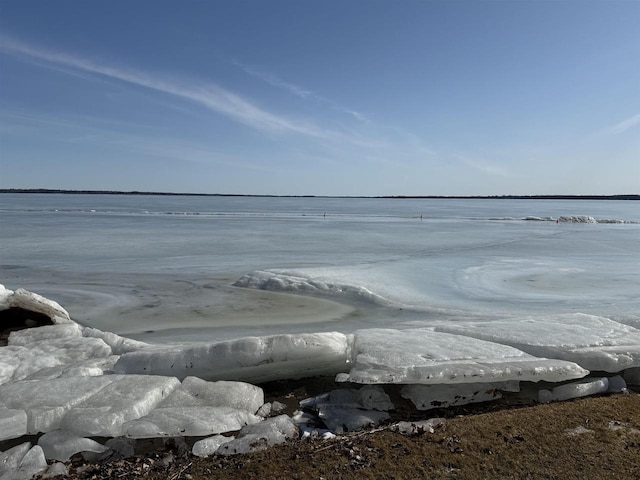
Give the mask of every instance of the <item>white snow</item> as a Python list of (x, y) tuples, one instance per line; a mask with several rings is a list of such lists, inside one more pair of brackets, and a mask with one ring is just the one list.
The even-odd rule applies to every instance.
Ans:
[(394, 430), (406, 435), (413, 435), (425, 433), (434, 433), (436, 428), (438, 428), (446, 424), (446, 419), (442, 418), (431, 418), (429, 419), (411, 422), (407, 421), (401, 421), (394, 425)]
[(356, 331), (353, 350), (354, 360), (353, 366), (348, 374), (337, 375), (336, 381), (348, 381), (358, 383), (444, 384), (476, 383), (514, 380), (521, 381), (559, 381), (584, 377), (588, 372), (574, 363), (534, 357), (514, 348), (496, 343), (424, 329), (395, 330), (391, 329), (369, 329)]
[(436, 326), (437, 331), (467, 336), (514, 347), (535, 356), (559, 359), (574, 362), (588, 370), (616, 372), (631, 368), (640, 367), (640, 330), (603, 317), (576, 313), (559, 315), (547, 318), (530, 317), (518, 320), (452, 324)]
[(336, 332), (273, 335), (262, 337), (250, 337), (215, 343), (144, 349), (122, 355), (114, 367), (115, 373), (132, 374), (174, 375), (180, 378), (194, 376), (207, 380), (238, 380), (250, 382), (262, 382), (281, 379), (292, 379), (318, 375), (335, 374), (343, 370), (348, 360), (349, 344), (347, 335)]

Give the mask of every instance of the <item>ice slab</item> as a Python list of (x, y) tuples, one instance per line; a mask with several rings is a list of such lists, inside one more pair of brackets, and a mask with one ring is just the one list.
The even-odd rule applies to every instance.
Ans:
[(159, 406), (163, 408), (170, 407), (191, 407), (195, 406), (208, 407), (232, 407), (253, 414), (264, 404), (264, 394), (261, 388), (247, 383), (227, 381), (209, 382), (196, 377), (187, 377)]
[(53, 322), (57, 324), (62, 323), (72, 323), (68, 312), (56, 302), (35, 293), (19, 288), (12, 293), (8, 298), (9, 307), (18, 308), (43, 314), (51, 318)]
[(545, 318), (531, 317), (518, 320), (442, 325), (435, 327), (437, 331), (462, 335), (511, 346), (535, 356), (559, 359), (574, 362), (588, 370), (617, 372), (630, 368), (640, 367), (640, 330), (603, 317), (579, 313), (559, 315)]
[(243, 428), (235, 439), (225, 443), (218, 448), (217, 453), (225, 455), (229, 455), (259, 451), (271, 446), (282, 443), (287, 439), (296, 437), (298, 429), (291, 419), (286, 415), (280, 415)]
[(502, 398), (501, 391), (519, 391), (518, 382), (500, 382), (496, 383), (447, 384), (439, 385), (425, 385), (417, 384), (404, 386), (401, 391), (401, 396), (412, 401), (418, 410), (426, 410), (490, 401)]
[(24, 455), (19, 462), (16, 468), (8, 468), (3, 472), (0, 473), (0, 480), (27, 480), (46, 471), (48, 466), (42, 448), (36, 445), (30, 448)]
[(29, 442), (25, 442), (10, 449), (4, 452), (0, 452), (0, 476), (10, 471), (15, 471), (26, 454), (32, 448), (32, 444)]
[(50, 338), (29, 343), (25, 346), (15, 345), (0, 348), (0, 381), (4, 383), (10, 380), (19, 380), (24, 379), (42, 369), (60, 366), (76, 366), (83, 361), (95, 358), (105, 358), (111, 355), (111, 348), (100, 339), (76, 337), (63, 337), (61, 338)]
[(531, 356), (515, 348), (487, 341), (425, 329), (396, 330), (390, 329), (368, 329), (355, 332), (353, 351), (355, 361), (349, 373), (338, 375), (336, 380), (359, 383), (444, 384), (476, 383), (514, 380), (521, 381), (559, 381), (584, 377), (588, 372), (574, 363)]
[(41, 436), (38, 441), (38, 444), (42, 449), (47, 460), (56, 460), (64, 462), (68, 461), (75, 453), (86, 452), (103, 453), (109, 450), (108, 448), (93, 440), (79, 436), (71, 432), (64, 430), (54, 430)]
[(27, 433), (27, 415), (25, 411), (21, 409), (11, 409), (3, 408), (1, 401), (0, 404), (0, 441), (8, 439), (17, 438)]
[(331, 432), (355, 431), (371, 425), (377, 425), (390, 417), (385, 411), (394, 409), (394, 405), (381, 386), (375, 385), (368, 385), (359, 389), (338, 389), (323, 395), (301, 401), (300, 406), (306, 409), (316, 410), (318, 416)]
[(105, 386), (96, 394), (79, 403), (68, 411), (61, 422), (61, 427), (81, 435), (117, 437), (123, 435), (123, 424), (128, 421), (137, 419), (148, 414), (181, 383), (177, 378), (148, 375), (109, 375), (101, 377), (88, 377), (92, 378), (101, 378), (118, 377)]
[(66, 324), (50, 325), (34, 328), (30, 328), (12, 332), (9, 337), (8, 345), (27, 346), (40, 342), (55, 339), (74, 337), (82, 337), (82, 329), (78, 324), (72, 323)]
[(582, 381), (563, 385), (556, 387), (551, 390), (540, 390), (539, 395), (539, 399), (540, 403), (548, 403), (554, 401), (563, 401), (607, 392), (609, 385), (607, 378), (600, 378), (596, 379), (589, 379)]
[(14, 292), (11, 290), (7, 289), (4, 285), (0, 284), (0, 310), (6, 310), (10, 308), (11, 308), (10, 301), (11, 298)]
[[(48, 431), (59, 428), (62, 419), (70, 409), (93, 396), (106, 386), (123, 377), (113, 375), (90, 377), (64, 378), (13, 382), (0, 385), (0, 402), (10, 409), (23, 409), (27, 415), (27, 433), (32, 434)], [(11, 347), (3, 347), (1, 350)]]
[(104, 341), (108, 345), (110, 346), (114, 354), (119, 355), (129, 352), (138, 350), (150, 346), (147, 343), (131, 339), (109, 332), (105, 332), (98, 329), (87, 327), (82, 328), (82, 336), (87, 337), (98, 338)]
[(300, 402), (300, 406), (304, 408), (316, 408), (323, 405), (330, 405), (344, 407), (372, 410), (387, 411), (395, 408), (389, 397), (381, 386), (375, 385), (368, 385), (358, 389), (338, 389), (316, 397), (305, 399)]
[(227, 437), (222, 435), (216, 435), (198, 441), (194, 443), (192, 450), (192, 454), (199, 457), (207, 457), (215, 453), (219, 449), (221, 445), (235, 439), (235, 437), (231, 436)]
[(310, 376), (335, 374), (345, 369), (349, 356), (349, 341), (346, 335), (336, 332), (276, 335), (261, 337), (248, 337), (235, 340), (206, 344), (143, 349), (122, 355), (114, 367), (115, 373), (166, 375), (174, 375), (181, 379), (191, 375), (207, 380), (238, 380), (256, 383), (281, 379), (292, 379)]
[(190, 407), (177, 407), (157, 408), (147, 415), (141, 418), (127, 422), (123, 425), (122, 430), (125, 436), (129, 438), (144, 438), (190, 436), (203, 436), (240, 430), (245, 425), (256, 423), (263, 419), (246, 411), (228, 407), (210, 407), (192, 406)]

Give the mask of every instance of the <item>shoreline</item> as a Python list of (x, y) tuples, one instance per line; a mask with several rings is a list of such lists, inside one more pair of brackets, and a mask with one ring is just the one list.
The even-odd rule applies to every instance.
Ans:
[(77, 458), (72, 458), (69, 479), (107, 478), (139, 478), (150, 479), (183, 478), (192, 480), (217, 479), (291, 479), (316, 478), (409, 479), (414, 478), (479, 480), (488, 478), (505, 479), (569, 479), (636, 478), (640, 475), (640, 393), (628, 393), (585, 398), (556, 403), (511, 407), (467, 406), (467, 414), (458, 416), (453, 408), (444, 425), (431, 433), (403, 435), (387, 427), (343, 435), (331, 440), (309, 439), (290, 441), (259, 452), (228, 457), (217, 455), (205, 458), (197, 458), (184, 453), (179, 443), (168, 442), (163, 450), (105, 463), (87, 464)]

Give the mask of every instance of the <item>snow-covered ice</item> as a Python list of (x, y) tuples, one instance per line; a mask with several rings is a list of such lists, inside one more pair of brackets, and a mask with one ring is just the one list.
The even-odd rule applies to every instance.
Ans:
[(519, 381), (559, 381), (584, 377), (588, 372), (574, 363), (535, 357), (512, 347), (459, 335), (438, 332), (428, 329), (395, 330), (391, 329), (368, 329), (356, 332), (353, 349), (354, 363), (349, 373), (339, 375), (336, 380), (360, 383), (441, 384), (477, 383), (514, 380)]

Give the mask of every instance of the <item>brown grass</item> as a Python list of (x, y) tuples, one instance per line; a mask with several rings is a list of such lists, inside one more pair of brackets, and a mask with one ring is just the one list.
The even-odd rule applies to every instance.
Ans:
[[(147, 457), (120, 461), (88, 468), (74, 478), (93, 478), (206, 479), (412, 479), (576, 479), (640, 479), (640, 394), (632, 394), (583, 399), (561, 403), (500, 410), (456, 417), (432, 434), (405, 436), (387, 429), (371, 433), (350, 434), (334, 440), (300, 440), (253, 454), (230, 457), (215, 456), (205, 459), (165, 452)], [(578, 427), (583, 427), (588, 432), (570, 435)]]

